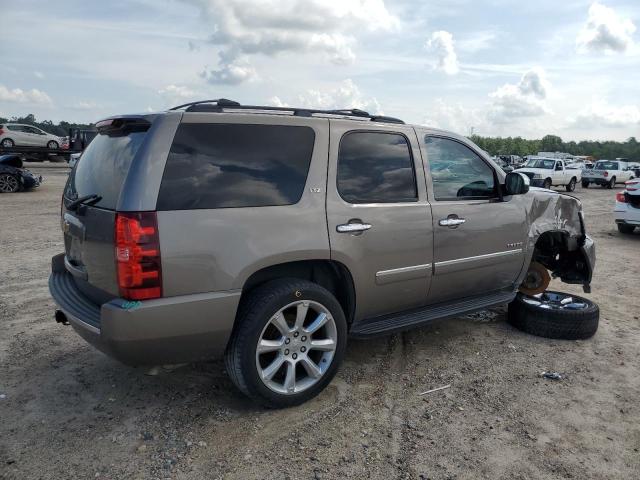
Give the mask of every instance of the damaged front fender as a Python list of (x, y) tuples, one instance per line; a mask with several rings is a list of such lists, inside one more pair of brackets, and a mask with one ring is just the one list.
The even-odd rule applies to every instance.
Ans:
[[(559, 277), (564, 283), (582, 284), (585, 291), (589, 291), (595, 263), (595, 246), (593, 240), (586, 235), (581, 203), (578, 199), (569, 195), (542, 189), (531, 188), (528, 196), (532, 200), (526, 213), (529, 227), (527, 235), (527, 245), (528, 261), (524, 263), (527, 267), (532, 261), (539, 262), (552, 272), (553, 277)], [(522, 275), (520, 283), (526, 274), (526, 268)]]

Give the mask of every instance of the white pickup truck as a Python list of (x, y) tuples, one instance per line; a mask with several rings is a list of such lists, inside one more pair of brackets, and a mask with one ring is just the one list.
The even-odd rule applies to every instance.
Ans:
[(617, 184), (623, 184), (627, 181), (635, 178), (635, 170), (630, 168), (627, 162), (619, 160), (598, 160), (592, 169), (584, 171), (582, 182), (582, 187), (587, 188), (592, 183), (611, 189)]
[(544, 187), (548, 189), (552, 186), (565, 186), (567, 191), (574, 191), (576, 184), (582, 180), (582, 170), (578, 168), (567, 168), (564, 161), (565, 160), (536, 157), (530, 157), (524, 167), (514, 170), (529, 176), (532, 186)]

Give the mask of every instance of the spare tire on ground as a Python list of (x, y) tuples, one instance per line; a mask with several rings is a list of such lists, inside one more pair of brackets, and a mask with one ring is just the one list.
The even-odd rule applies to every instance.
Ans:
[(509, 304), (508, 313), (508, 322), (517, 328), (531, 334), (547, 338), (572, 340), (589, 338), (594, 335), (598, 328), (599, 320), (599, 307), (591, 301), (581, 297), (560, 292), (548, 291), (538, 295), (530, 296), (520, 294)]

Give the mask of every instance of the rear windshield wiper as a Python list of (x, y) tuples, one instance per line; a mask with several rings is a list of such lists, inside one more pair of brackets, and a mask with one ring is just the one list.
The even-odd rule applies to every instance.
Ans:
[(80, 205), (93, 205), (103, 199), (102, 197), (96, 194), (91, 194), (86, 196), (79, 198), (69, 203), (66, 208), (69, 210), (75, 211)]

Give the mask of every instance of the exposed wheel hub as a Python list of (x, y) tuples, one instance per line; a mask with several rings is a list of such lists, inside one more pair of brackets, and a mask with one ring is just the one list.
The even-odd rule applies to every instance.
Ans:
[(539, 294), (546, 290), (551, 280), (548, 270), (541, 264), (537, 262), (532, 262), (519, 289), (521, 293), (531, 296)]

